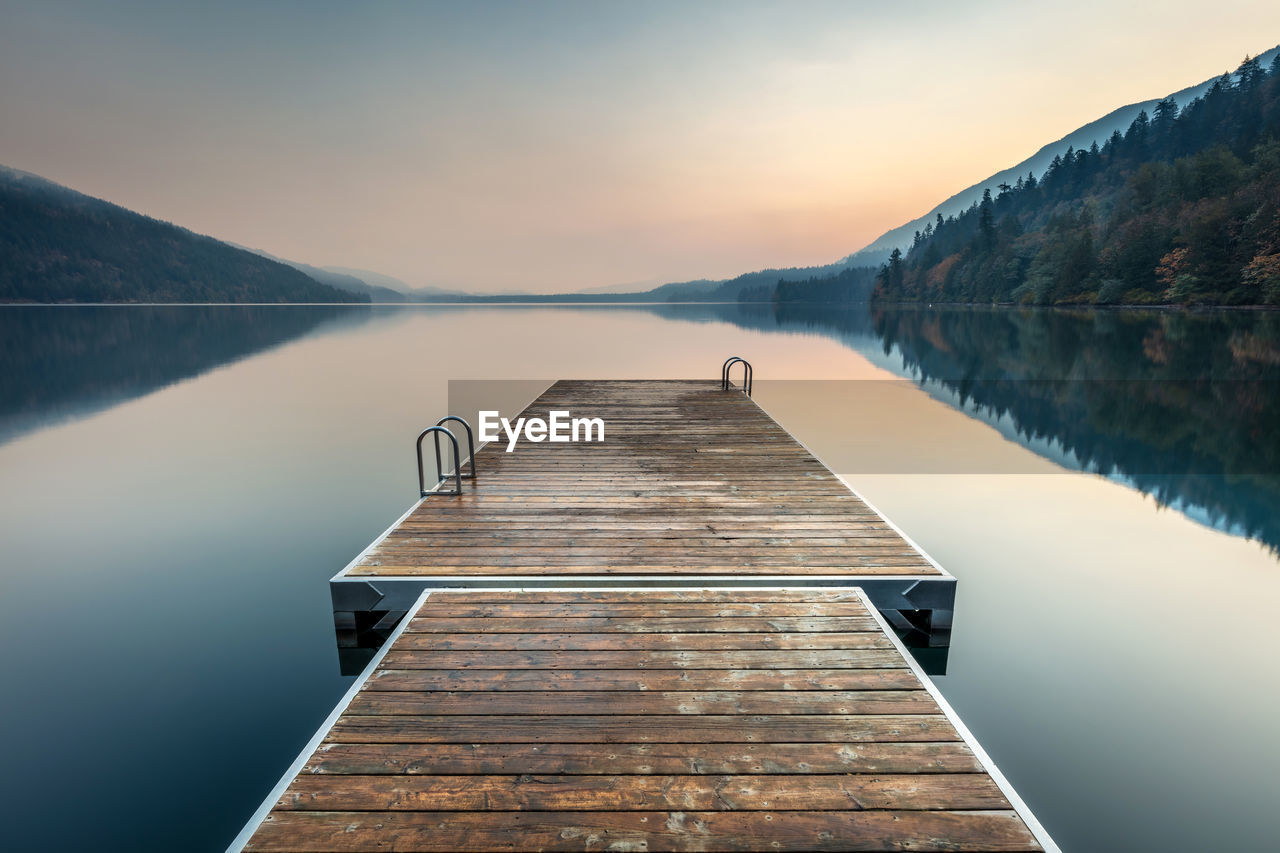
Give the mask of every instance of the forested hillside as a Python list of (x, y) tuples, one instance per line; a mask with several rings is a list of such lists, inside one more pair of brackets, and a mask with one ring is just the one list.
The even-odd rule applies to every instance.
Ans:
[(888, 301), (1054, 304), (1280, 304), (1280, 56), (1265, 68), (1255, 59), (1246, 59), (1234, 75), (1223, 75), (1203, 96), (1180, 108), (1171, 98), (1160, 102), (1149, 116), (1144, 110), (1124, 133), (1115, 132), (1105, 144), (1059, 156), (1038, 179), (1034, 174), (986, 191), (982, 200), (957, 217), (939, 219), (919, 233), (906, 255), (896, 250), (879, 274), (875, 298)]
[(0, 302), (227, 302), (250, 303), (313, 302), (367, 302), (369, 298), (325, 285), (286, 265), (95, 198), (89, 197), (39, 177), (0, 166)]

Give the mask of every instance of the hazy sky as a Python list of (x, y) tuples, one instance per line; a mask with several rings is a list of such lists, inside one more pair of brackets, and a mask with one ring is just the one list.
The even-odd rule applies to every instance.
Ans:
[(0, 0), (0, 161), (197, 231), (308, 263), (373, 269), (418, 285), (541, 291), (726, 276), (767, 266), (825, 263), (844, 256), (959, 190), (1120, 105), (1159, 96), (1215, 75), (1280, 42), (1280, 2), (1168, 0), (1159, 4), (986, 2), (449, 3), (79, 2)]

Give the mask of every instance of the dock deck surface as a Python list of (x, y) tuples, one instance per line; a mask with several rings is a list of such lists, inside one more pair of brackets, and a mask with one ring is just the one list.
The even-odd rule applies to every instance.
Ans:
[(543, 586), (855, 585), (863, 588), (882, 611), (928, 613), (930, 644), (946, 645), (954, 597), (954, 578), (939, 568), (746, 395), (707, 381), (561, 381), (555, 383), (519, 415), (547, 419), (553, 409), (606, 422), (604, 442), (533, 443), (523, 439), (508, 453), (505, 439), (482, 447), (476, 454), (477, 479), (464, 481), (461, 496), (429, 495), (330, 581), (336, 619), (343, 626), (362, 612), (400, 617), (425, 588)]
[(246, 828), (246, 851), (788, 850), (1040, 850), (1032, 818), (984, 758), (857, 589), (468, 590), (426, 592), (312, 746), (259, 821)]
[(607, 430), (604, 443), (521, 442), (508, 454), (505, 439), (477, 451), (477, 480), (459, 497), (430, 497), (345, 573), (349, 577), (656, 575), (816, 575), (842, 573), (865, 575), (940, 575), (938, 570), (744, 393), (719, 391), (719, 382), (677, 381), (558, 381), (521, 414), (548, 419), (551, 409), (604, 420)]

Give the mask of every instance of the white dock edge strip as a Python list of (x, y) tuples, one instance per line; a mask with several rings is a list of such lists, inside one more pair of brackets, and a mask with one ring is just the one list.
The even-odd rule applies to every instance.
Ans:
[(431, 591), (423, 591), (411, 609), (396, 627), (362, 672), (324, 720), (246, 824), (227, 848), (227, 853), (240, 853), (293, 781), (300, 773), (315, 752), (319, 748), (327, 734), (377, 669), (383, 659), (408, 626), (412, 617), (422, 606)]
[[(606, 583), (612, 580), (634, 584), (642, 580), (650, 583), (648, 588), (669, 586), (673, 589), (687, 588), (714, 587), (721, 581), (731, 586), (753, 587), (746, 582), (754, 577), (762, 582), (753, 588), (803, 588), (807, 586), (817, 586), (816, 582), (847, 587), (853, 582), (904, 581), (956, 581), (950, 574), (943, 577), (916, 574), (864, 575), (850, 569), (850, 573), (835, 575), (756, 575), (748, 576), (728, 574), (714, 575), (646, 575), (626, 574), (604, 575), (357, 575), (346, 577), (335, 576), (330, 582), (405, 582), (420, 583), (429, 588), (462, 588), (493, 589), (489, 583), (526, 584), (533, 578), (539, 578), (544, 583), (520, 587), (545, 590), (557, 587), (548, 584), (557, 584), (562, 587), (579, 588), (579, 584), (590, 582)], [(785, 580), (792, 584), (787, 587), (779, 587), (778, 583)]]
[(866, 596), (865, 592), (858, 587), (857, 592), (883, 631), (906, 661), (907, 665), (930, 694), (966, 744), (973, 752), (986, 771), (1004, 794), (1046, 853), (1061, 853), (1060, 849), (994, 762), (967, 727), (933, 682), (910, 654), (897, 635)]

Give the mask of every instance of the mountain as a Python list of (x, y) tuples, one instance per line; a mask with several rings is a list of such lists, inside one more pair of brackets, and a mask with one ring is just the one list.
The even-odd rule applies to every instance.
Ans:
[(1255, 57), (1211, 84), (1203, 94), (1181, 108), (1172, 98), (1159, 101), (1150, 115), (1142, 110), (1123, 134), (1117, 129), (1103, 144), (1055, 156), (1039, 180), (1032, 176), (1001, 187), (998, 197), (985, 190), (980, 201), (958, 215), (925, 225), (904, 257), (896, 247), (880, 275), (876, 295), (883, 300), (975, 303), (1249, 305), (1280, 304), (1280, 56), (1275, 51), (1268, 71)]
[(474, 295), (468, 292), (428, 285), (414, 287), (399, 279), (373, 271), (335, 266), (325, 266), (323, 270), (357, 278), (374, 288), (391, 291), (397, 294), (397, 300), (375, 298), (375, 301), (440, 301), (444, 299), (463, 298)]
[(875, 267), (852, 267), (839, 263), (813, 267), (762, 270), (723, 280), (698, 280), (668, 283), (645, 291), (620, 291), (613, 288), (593, 288), (572, 293), (535, 294), (513, 293), (482, 294), (416, 290), (409, 297), (415, 301), (430, 302), (545, 304), (568, 303), (767, 303), (775, 301), (804, 301), (843, 302), (868, 300), (878, 271)]
[(652, 282), (628, 283), (598, 286), (579, 289), (575, 293), (591, 295), (596, 294), (630, 294), (648, 291), (653, 288)]
[[(905, 249), (911, 245), (914, 233), (935, 221), (938, 215), (945, 217), (957, 215), (981, 199), (984, 189), (996, 190), (1002, 184), (1014, 184), (1019, 177), (1025, 178), (1028, 174), (1042, 175), (1055, 156), (1063, 155), (1069, 147), (1078, 150), (1088, 149), (1095, 141), (1101, 146), (1115, 131), (1125, 131), (1141, 111), (1151, 113), (1164, 97), (1121, 107), (1043, 147), (1030, 157), (965, 189), (942, 202), (921, 217), (889, 231), (859, 251), (842, 260), (845, 265), (882, 265), (894, 248)], [(1219, 78), (1214, 78), (1165, 96), (1183, 105), (1205, 94)], [(1258, 56), (1263, 68), (1270, 64), (1280, 52), (1280, 45)]]
[[(768, 301), (776, 297), (776, 289), (783, 284), (801, 283), (811, 285), (820, 282), (848, 283), (854, 280), (848, 274), (856, 267), (846, 260), (830, 264), (807, 267), (773, 268), (746, 273), (729, 279), (719, 280), (705, 279), (665, 284), (644, 293), (645, 301), (687, 302), (710, 301), (732, 302), (741, 300)], [(865, 288), (849, 295), (865, 299), (870, 288)], [(799, 293), (793, 287), (792, 293)]]
[[(415, 289), (402, 280), (380, 273), (367, 270), (328, 265), (322, 270), (332, 273), (352, 277), (363, 282), (369, 286), (394, 292), (401, 295), (409, 293)], [(430, 291), (436, 288), (425, 288)]]
[(403, 302), (407, 298), (404, 293), (398, 290), (372, 284), (363, 278), (331, 267), (322, 268), (276, 256), (260, 249), (230, 244), (260, 256), (294, 268), (319, 282), (346, 292), (363, 295), (375, 302)]
[(369, 299), (316, 281), (296, 269), (230, 245), (80, 193), (30, 173), (0, 166), (0, 302), (197, 302), (274, 303), (365, 302)]
[(398, 290), (370, 283), (365, 279), (349, 274), (332, 271), (328, 268), (319, 268), (297, 262), (283, 261), (318, 281), (349, 292), (366, 295), (374, 302), (403, 302), (406, 298), (405, 294)]

